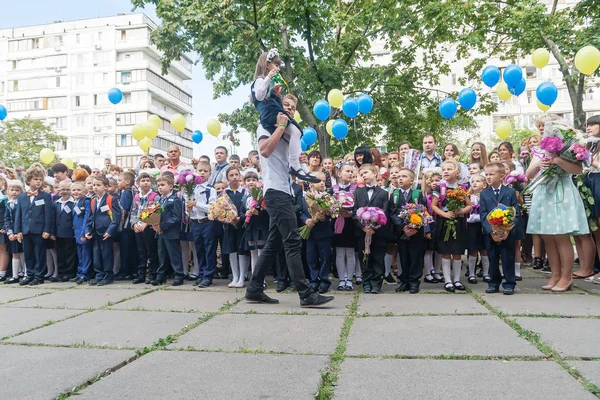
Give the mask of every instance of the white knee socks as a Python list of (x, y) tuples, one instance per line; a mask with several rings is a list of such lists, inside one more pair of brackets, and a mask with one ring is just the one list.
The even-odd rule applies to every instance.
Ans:
[(21, 267), (21, 262), (20, 258), (13, 258), (12, 261), (12, 272), (13, 278), (18, 278), (19, 274), (19, 271)]
[(484, 276), (489, 276), (489, 268), (490, 264), (488, 256), (481, 256), (482, 270)]
[(449, 259), (442, 259), (441, 262), (441, 266), (443, 271), (443, 275), (445, 283), (452, 283), (451, 274), (451, 260)]
[(468, 258), (468, 267), (469, 277), (475, 277), (475, 271), (477, 259), (477, 256), (473, 256), (469, 255)]
[(200, 270), (199, 262), (196, 249), (194, 242), (189, 242), (191, 247), (192, 252), (194, 269), (190, 275), (195, 277), (199, 276)]
[(424, 270), (423, 274), (426, 275), (430, 275), (432, 269), (433, 270), (434, 269), (433, 264), (433, 251), (429, 250), (425, 252), (424, 259)]
[(239, 279), (238, 283), (243, 283), (246, 277), (247, 271), (248, 269), (249, 257), (245, 255), (238, 255)]
[[(349, 269), (347, 265), (349, 260), (347, 260), (345, 248), (336, 248), (336, 262), (335, 262), (338, 275), (340, 281), (345, 281), (350, 273), (350, 280), (352, 272), (349, 272)], [(352, 254), (352, 259), (354, 259), (354, 254)]]
[(515, 276), (520, 277), (521, 275), (521, 270), (520, 272), (521, 264), (520, 262), (516, 263), (515, 264)]
[[(234, 284), (239, 282), (240, 280), (240, 271), (237, 253), (233, 253), (229, 254), (229, 259), (232, 272), (232, 283)], [(243, 282), (243, 277), (242, 280)]]
[(391, 268), (393, 257), (394, 256), (386, 253), (384, 257), (385, 272), (384, 276), (388, 277), (387, 276), (391, 273)]
[(456, 282), (460, 281), (461, 273), (461, 260), (452, 260), (452, 264), (453, 272), (454, 282)]

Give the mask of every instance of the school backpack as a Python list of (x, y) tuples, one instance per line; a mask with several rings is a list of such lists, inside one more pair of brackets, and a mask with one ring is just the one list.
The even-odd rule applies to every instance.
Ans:
[[(106, 200), (106, 204), (109, 208), (110, 214), (109, 212), (109, 217), (112, 222), (113, 220), (113, 206), (112, 202), (113, 200), (113, 196), (109, 195), (108, 195)], [(121, 220), (119, 224), (118, 233), (122, 230), (124, 222), (125, 215), (124, 211), (121, 206), (122, 213), (121, 214)], [(94, 214), (96, 209), (96, 203), (97, 197), (93, 197), (91, 201), (91, 210), (92, 214)]]
[[(412, 190), (411, 198), (411, 202), (415, 204), (418, 203), (419, 198), (421, 193), (421, 190), (415, 189)], [(400, 189), (395, 189), (392, 193), (392, 201), (395, 206), (399, 204), (400, 194)]]

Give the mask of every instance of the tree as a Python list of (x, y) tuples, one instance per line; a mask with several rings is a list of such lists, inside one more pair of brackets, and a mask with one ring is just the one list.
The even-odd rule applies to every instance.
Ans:
[(7, 166), (16, 167), (28, 167), (34, 162), (39, 161), (39, 153), (44, 148), (49, 148), (53, 149), (56, 143), (66, 139), (66, 137), (55, 133), (52, 127), (39, 120), (33, 119), (29, 117), (10, 120), (0, 123), (0, 136), (2, 144), (0, 147), (0, 160), (4, 162)]
[[(252, 1), (210, 0), (201, 1), (131, 0), (135, 8), (154, 3), (162, 23), (152, 34), (152, 40), (163, 53), (163, 70), (186, 53), (197, 53), (208, 79), (213, 79), (215, 97), (230, 94), (233, 89), (252, 82), (257, 59), (261, 52), (273, 47), (278, 47), (283, 60), (282, 75), (289, 85), (289, 90), (299, 98), (298, 110), (305, 126), (309, 125), (317, 129), (319, 149), (326, 155), (347, 153), (358, 144), (373, 145), (380, 134), (385, 144), (394, 147), (401, 139), (418, 143), (426, 132), (440, 137), (455, 129), (473, 128), (473, 116), (477, 113), (489, 113), (495, 108), (488, 97), (484, 97), (479, 108), (470, 112), (459, 111), (459, 117), (444, 122), (437, 111), (439, 99), (457, 94), (431, 90), (439, 81), (438, 76), (450, 71), (443, 57), (436, 51), (420, 51), (434, 48), (436, 31), (425, 40), (414, 41), (406, 39), (419, 32), (421, 22), (414, 12), (415, 6), (413, 1), (332, 0), (282, 1)], [(340, 88), (347, 94), (369, 93), (374, 99), (375, 107), (371, 113), (348, 122), (352, 129), (344, 141), (331, 140), (325, 129), (325, 124), (317, 121), (312, 112), (314, 101), (323, 98), (334, 88)], [(243, 127), (254, 134), (259, 114), (248, 104), (229, 115), (220, 115), (221, 119), (231, 125), (235, 131)], [(370, 51), (374, 40), (382, 40), (392, 59), (391, 64), (378, 65)], [(440, 41), (452, 39), (444, 36)]]
[[(470, 78), (477, 78), (480, 71), (490, 57), (496, 56), (502, 59), (515, 61), (530, 54), (536, 49), (542, 47), (550, 51), (557, 61), (569, 94), (574, 116), (574, 127), (584, 130), (586, 117), (583, 107), (583, 100), (590, 78), (576, 70), (573, 61), (576, 51), (589, 44), (600, 48), (600, 3), (596, 0), (584, 0), (574, 4), (568, 4), (561, 10), (558, 0), (554, 0), (548, 5), (538, 0), (470, 0), (458, 2), (448, 2), (440, 0), (422, 1), (415, 11), (424, 21), (423, 32), (435, 29), (442, 31), (437, 39), (451, 38), (451, 42), (456, 44), (458, 58), (472, 58), (473, 48), (481, 54), (470, 62), (466, 72)], [(422, 35), (429, 36), (429, 32)]]

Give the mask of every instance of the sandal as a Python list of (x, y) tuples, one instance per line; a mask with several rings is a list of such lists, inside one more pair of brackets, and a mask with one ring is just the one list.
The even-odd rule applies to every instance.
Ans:
[(354, 290), (352, 283), (349, 279), (346, 283), (345, 288), (346, 291), (350, 291)]
[(449, 292), (455, 292), (455, 286), (450, 282), (446, 282), (444, 286), (444, 289)]
[(490, 282), (491, 280), (490, 276), (486, 275), (483, 277), (483, 281), (486, 282)]
[(468, 282), (472, 284), (477, 284), (478, 282), (475, 276), (472, 276), (468, 278)]
[(438, 281), (438, 283), (440, 282), (444, 282), (444, 280), (440, 273), (434, 273), (433, 276), (434, 279)]
[(598, 284), (600, 285), (600, 278), (596, 278), (595, 276), (592, 276), (585, 279), (585, 282), (591, 283)]
[(346, 282), (344, 281), (340, 281), (336, 289), (336, 290), (343, 291), (341, 290), (346, 290)]
[(455, 281), (457, 282), (454, 282), (454, 286), (456, 290), (465, 291), (466, 289), (463, 284), (459, 281)]
[(438, 283), (439, 281), (434, 277), (430, 274), (429, 274), (425, 276), (424, 281), (424, 282), (429, 283)]
[(572, 275), (572, 279), (586, 279), (594, 276), (595, 274), (593, 273), (589, 275), (584, 276), (578, 275), (577, 276), (574, 272)]

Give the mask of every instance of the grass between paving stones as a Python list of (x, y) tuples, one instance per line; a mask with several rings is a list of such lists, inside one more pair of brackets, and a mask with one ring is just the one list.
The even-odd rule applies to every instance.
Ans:
[[(581, 383), (584, 388), (600, 399), (600, 388), (582, 376), (580, 372), (574, 367), (568, 364), (566, 359), (562, 357), (558, 351), (542, 340), (540, 335), (532, 331), (526, 329), (519, 325), (517, 321), (513, 318), (496, 309), (490, 304), (479, 294), (467, 289), (468, 293), (493, 314), (502, 320), (514, 330), (518, 333), (518, 335), (528, 341), (547, 357), (548, 360), (556, 362), (558, 364), (574, 378)], [(569, 360), (584, 360), (581, 358), (569, 358)]]
[(377, 355), (377, 356), (365, 354), (361, 354), (357, 355), (349, 355), (345, 358), (368, 359), (392, 359), (437, 360), (453, 360), (476, 361), (502, 361), (506, 362), (513, 361), (542, 361), (549, 360), (545, 357), (539, 356), (493, 356), (471, 355), (457, 355), (453, 354), (443, 355), (404, 355), (400, 354), (394, 355)]
[(347, 346), (351, 328), (356, 317), (357, 317), (358, 301), (361, 293), (357, 291), (348, 309), (348, 311), (343, 324), (337, 347), (331, 357), (331, 361), (327, 367), (326, 372), (322, 375), (320, 385), (315, 397), (317, 400), (328, 400), (332, 399), (339, 376), (341, 365), (346, 357), (345, 353)]
[(363, 313), (358, 313), (357, 317), (361, 318), (368, 317), (411, 317), (434, 316), (485, 316), (490, 315), (487, 313), (456, 313), (458, 312), (452, 313), (397, 313), (391, 312), (371, 314), (368, 311)]

